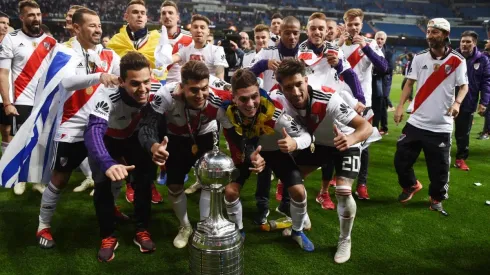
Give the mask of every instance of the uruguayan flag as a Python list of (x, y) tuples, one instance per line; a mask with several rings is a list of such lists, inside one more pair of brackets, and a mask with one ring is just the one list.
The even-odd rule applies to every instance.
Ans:
[(70, 75), (73, 70), (76, 66), (77, 59), (71, 50), (58, 44), (52, 53), (51, 59), (47, 71), (40, 79), (36, 96), (36, 104), (33, 109), (31, 114), (27, 120), (17, 132), (14, 138), (10, 143), (0, 161), (0, 183), (2, 187), (10, 188), (18, 182), (25, 182), (48, 183), (51, 172), (51, 162), (53, 151), (53, 137), (56, 132), (56, 125), (59, 106), (60, 90), (60, 83), (65, 75)]

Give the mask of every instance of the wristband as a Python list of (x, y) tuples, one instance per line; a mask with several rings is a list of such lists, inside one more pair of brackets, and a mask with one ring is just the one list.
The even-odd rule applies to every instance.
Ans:
[(14, 105), (11, 103), (7, 104), (4, 104), (3, 107), (5, 108), (11, 105)]
[(455, 99), (455, 103), (457, 103), (461, 105), (461, 101), (460, 103), (459, 101)]

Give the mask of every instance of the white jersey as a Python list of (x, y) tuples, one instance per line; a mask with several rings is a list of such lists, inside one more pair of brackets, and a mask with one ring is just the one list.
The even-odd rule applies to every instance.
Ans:
[(142, 117), (141, 108), (132, 98), (119, 88), (109, 88), (102, 85), (100, 92), (95, 95), (94, 99), (90, 104), (90, 108), (91, 112), (89, 114), (103, 119), (108, 121), (108, 128), (105, 135), (116, 139), (125, 139), (130, 137), (138, 130), (140, 125), (139, 123)]
[(460, 54), (454, 50), (449, 50), (443, 58), (439, 59), (434, 58), (429, 49), (415, 55), (408, 73), (407, 78), (417, 81), (417, 88), (415, 97), (408, 108), (413, 111), (407, 122), (418, 128), (434, 132), (452, 133), (453, 129), (453, 117), (446, 115), (447, 111), (452, 105), (455, 99), (455, 87), (468, 84), (467, 70), (465, 58)]
[(36, 97), (36, 91), (38, 83), (41, 77), (46, 71), (48, 67), (50, 59), (50, 54), (57, 43), (54, 38), (43, 34), (38, 37), (30, 37), (21, 30), (17, 30), (7, 34), (0, 45), (0, 68), (11, 70), (11, 80), (13, 85), (14, 105), (34, 106)]
[[(355, 131), (353, 128), (346, 126), (355, 118), (357, 114), (341, 97), (338, 93), (310, 90), (312, 96), (310, 104), (310, 108), (303, 110), (298, 110), (291, 104), (289, 102), (282, 93), (276, 90), (271, 94), (271, 98), (279, 101), (284, 107), (287, 113), (307, 127), (309, 132), (313, 134), (315, 143), (320, 145), (334, 147), (334, 143), (333, 141), (335, 137), (333, 129), (334, 124), (346, 135), (350, 134)], [(359, 146), (359, 144), (355, 144), (354, 146)]]
[[(284, 59), (291, 58), (296, 58), (294, 57), (283, 57), (279, 52), (279, 51), (278, 47), (274, 46), (273, 47), (263, 48), (256, 55), (252, 63), (249, 67), (251, 67), (261, 60), (269, 60), (273, 59), (281, 61)], [(275, 72), (272, 70), (266, 70), (263, 74), (263, 89), (268, 92), (270, 92), (274, 87), (277, 83), (275, 76)]]
[(255, 50), (254, 50), (247, 53), (246, 52), (243, 58), (242, 67), (242, 68), (246, 68), (251, 66), (254, 59), (257, 53)]
[(216, 66), (222, 66), (228, 68), (229, 67), (227, 62), (226, 57), (224, 50), (221, 46), (206, 44), (203, 48), (199, 49), (195, 48), (194, 44), (181, 48), (178, 52), (178, 54), (181, 58), (181, 64), (185, 63), (190, 60), (194, 60), (203, 61), (206, 65), (212, 75), (216, 75)]
[[(92, 57), (84, 50), (80, 46), (80, 45), (75, 39), (72, 43), (72, 48), (76, 53), (80, 59), (74, 73), (63, 80), (62, 84), (66, 91), (64, 93), (60, 101), (62, 108), (59, 118), (59, 124), (57, 132), (55, 136), (55, 141), (66, 142), (70, 143), (84, 141), (83, 137), (89, 115), (91, 111), (90, 107), (95, 99), (96, 95), (103, 87), (100, 83), (100, 77), (102, 73), (107, 73), (119, 75), (120, 71), (120, 58), (113, 50), (105, 49), (99, 44), (92, 55), (97, 55)], [(90, 61), (98, 57), (95, 63)]]
[[(348, 46), (344, 43), (341, 48), (345, 55), (347, 60), (352, 68), (359, 78), (366, 102), (366, 107), (371, 107), (372, 103), (372, 76), (373, 64), (367, 56), (362, 50), (361, 45), (355, 44)], [(369, 46), (374, 52), (380, 56), (385, 57), (381, 49), (376, 42), (370, 39), (365, 38), (365, 39)], [(349, 85), (344, 85), (344, 88), (349, 91), (350, 91)]]
[[(344, 85), (343, 81), (341, 81), (336, 69), (329, 64), (326, 57), (323, 52), (317, 56), (309, 46), (308, 40), (300, 44), (297, 59), (304, 61), (307, 67), (308, 84), (315, 90), (321, 90), (323, 86), (338, 91), (342, 90)], [(346, 59), (342, 50), (335, 45), (329, 42), (325, 42), (325, 48), (328, 52), (332, 52), (338, 56), (339, 62), (341, 59), (342, 67), (341, 73), (351, 68), (349, 63)]]
[(166, 115), (167, 129), (169, 134), (181, 136), (190, 137), (190, 127), (193, 133), (198, 133), (198, 135), (203, 135), (208, 133), (217, 131), (217, 127), (216, 118), (218, 110), (222, 104), (223, 100), (227, 99), (231, 99), (231, 94), (228, 94), (227, 98), (221, 97), (210, 88), (209, 89), (209, 94), (204, 107), (200, 110), (185, 108), (186, 103), (181, 97), (175, 98), (172, 94), (176, 87), (180, 83), (169, 83), (162, 87), (155, 95), (150, 104), (155, 112)]
[[(172, 50), (172, 54), (178, 53), (180, 49), (189, 45), (193, 45), (193, 42), (191, 33), (185, 30), (181, 30), (173, 37), (169, 37), (169, 41), (170, 45), (174, 48)], [(180, 71), (182, 67), (180, 63), (175, 63), (167, 66), (167, 74), (166, 81), (167, 83), (176, 82), (181, 82), (181, 75)]]

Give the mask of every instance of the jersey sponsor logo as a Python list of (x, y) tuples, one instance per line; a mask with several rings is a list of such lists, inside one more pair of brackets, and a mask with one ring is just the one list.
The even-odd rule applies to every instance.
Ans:
[(21, 42), (18, 47), (24, 47), (24, 44)]
[(189, 60), (201, 61), (205, 61), (205, 59), (203, 55), (201, 55), (191, 54), (189, 58)]
[(309, 60), (313, 58), (313, 54), (310, 52), (302, 52), (298, 57), (298, 59), (303, 60)]
[(83, 68), (84, 66), (81, 61), (77, 66), (77, 68)]
[(109, 107), (108, 103), (104, 101), (101, 101), (97, 103), (95, 108), (95, 112), (106, 116), (109, 111)]
[(161, 96), (157, 95), (156, 94), (154, 98), (153, 99), (153, 104), (154, 102), (155, 106), (160, 107), (160, 106), (163, 102), (163, 98)]
[(350, 107), (344, 103), (341, 103), (340, 108), (340, 109), (343, 114), (347, 114), (349, 109), (350, 109)]
[(212, 83), (212, 87), (213, 86), (216, 88), (222, 88), (224, 87), (226, 83), (224, 81), (220, 80), (216, 80)]

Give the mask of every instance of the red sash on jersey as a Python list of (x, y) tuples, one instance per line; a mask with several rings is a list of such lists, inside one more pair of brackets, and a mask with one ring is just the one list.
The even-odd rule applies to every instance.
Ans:
[(15, 99), (17, 99), (24, 91), (29, 82), (31, 81), (44, 60), (50, 51), (54, 48), (56, 44), (56, 40), (50, 36), (46, 36), (38, 45), (30, 57), (22, 71), (19, 75), (14, 82), (15, 92)]
[[(63, 114), (61, 124), (67, 121), (75, 115), (90, 99), (94, 95), (98, 88), (100, 84), (96, 84), (96, 85), (83, 89), (75, 91), (65, 102), (63, 108)], [(103, 72), (101, 73), (106, 73), (111, 67), (112, 62), (113, 58), (113, 51), (103, 50), (100, 54), (100, 58), (102, 62), (107, 62), (107, 66), (106, 69), (97, 66), (95, 72), (96, 73)]]
[(352, 70), (357, 65), (364, 56), (359, 53), (360, 50), (361, 52), (361, 46), (359, 45), (351, 54), (347, 59), (347, 60), (351, 66)]
[[(420, 106), (436, 89), (446, 78), (454, 72), (461, 63), (461, 60), (455, 56), (451, 56), (446, 62), (441, 65), (439, 69), (435, 71), (427, 78), (425, 82), (419, 90), (416, 95), (414, 101), (414, 105), (412, 115)], [(446, 67), (448, 69), (446, 72)]]
[(118, 129), (108, 128), (106, 134), (108, 136), (121, 139), (129, 137), (133, 134), (140, 121), (142, 117), (142, 116), (141, 112), (134, 116), (134, 117), (126, 128), (122, 129)]

